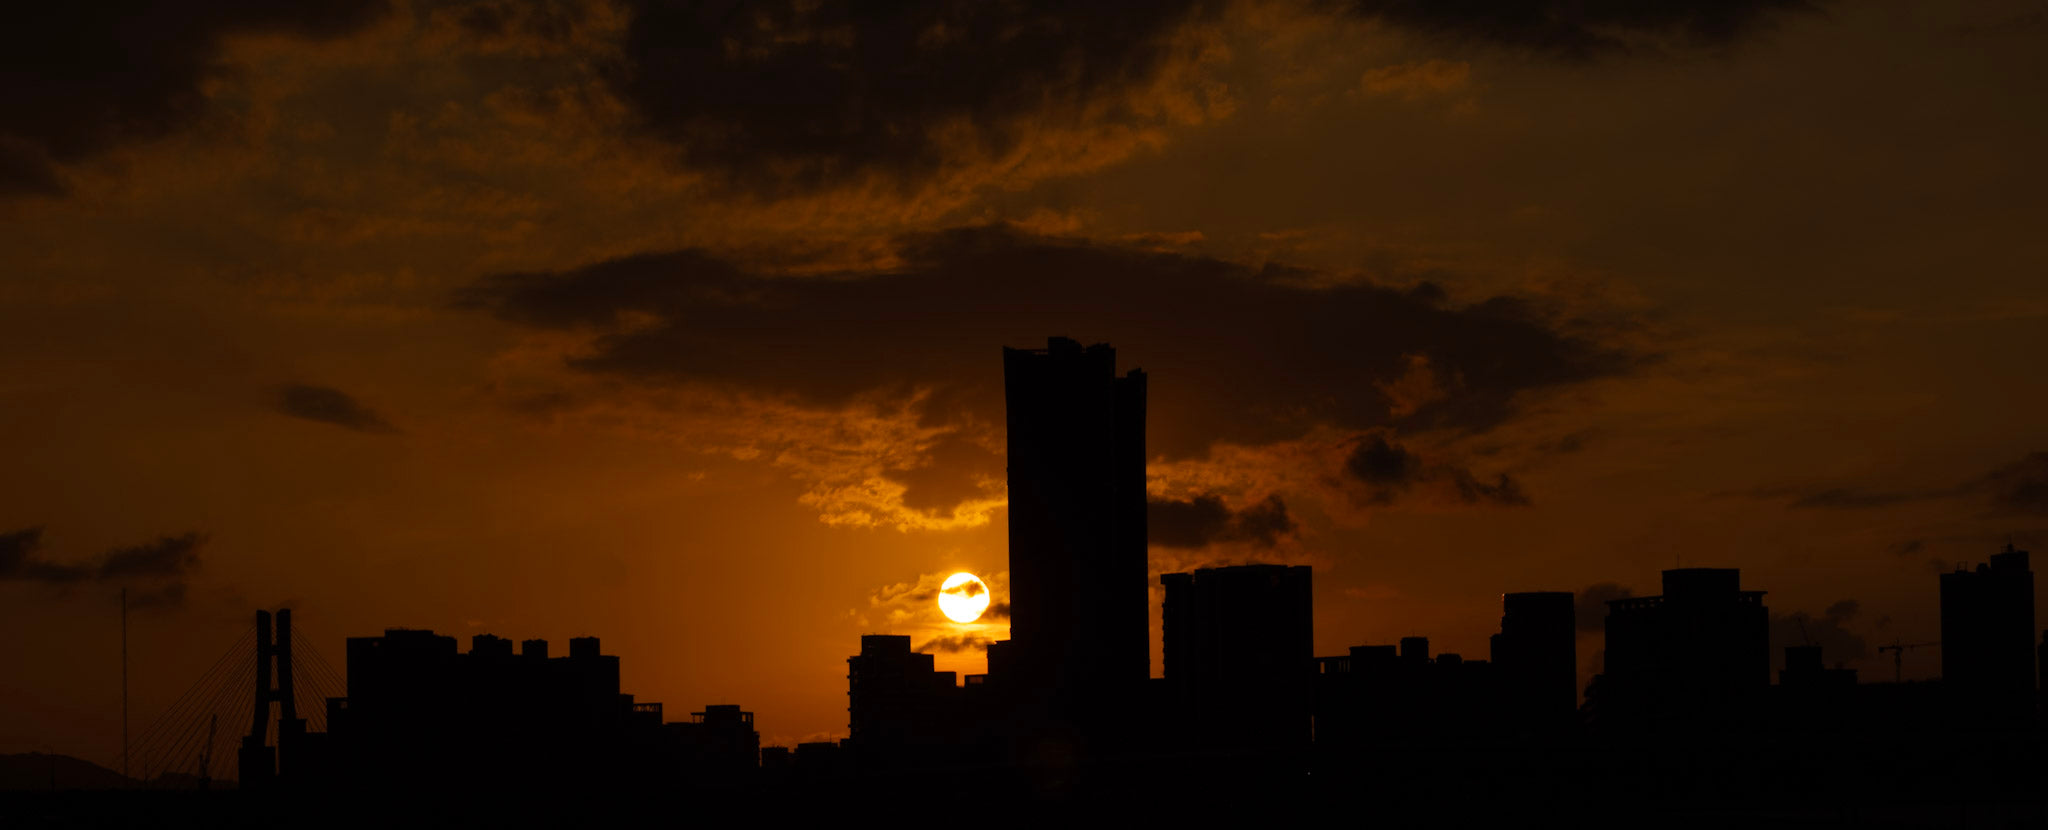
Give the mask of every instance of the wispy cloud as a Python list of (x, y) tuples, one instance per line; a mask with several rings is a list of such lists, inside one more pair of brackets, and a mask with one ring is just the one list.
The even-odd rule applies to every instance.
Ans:
[(359, 432), (390, 434), (400, 431), (380, 415), (345, 392), (329, 387), (305, 384), (287, 384), (278, 389), (276, 400), (277, 411), (288, 416), (341, 427)]

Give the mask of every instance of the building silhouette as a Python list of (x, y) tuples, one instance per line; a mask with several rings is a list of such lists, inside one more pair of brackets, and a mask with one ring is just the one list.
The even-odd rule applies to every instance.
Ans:
[(2043, 631), (2041, 643), (2038, 649), (2036, 665), (2040, 676), (2037, 690), (2041, 698), (2040, 702), (2037, 708), (2037, 714), (2048, 720), (2048, 631)]
[(1820, 645), (1800, 645), (1784, 647), (1784, 668), (1780, 670), (1778, 682), (1772, 691), (1771, 710), (1774, 729), (1782, 733), (1813, 732), (1837, 732), (1858, 726), (1858, 713), (1868, 708), (1865, 696), (1859, 694), (1856, 670), (1826, 667)]
[(665, 769), (682, 771), (685, 784), (700, 787), (735, 787), (749, 784), (762, 756), (759, 734), (754, 725), (754, 714), (732, 704), (707, 705), (704, 711), (691, 713), (690, 721), (662, 723), (659, 703), (652, 705), (651, 720), (643, 716), (651, 714), (644, 709), (636, 713), (644, 717), (634, 734), (646, 735), (646, 725), (657, 725), (665, 733), (658, 749), (669, 754), (662, 765)]
[(1958, 716), (1989, 723), (2029, 719), (2036, 708), (2036, 653), (2033, 574), (2029, 566), (2029, 553), (2009, 545), (1971, 570), (1960, 569), (1940, 575), (1940, 610), (1943, 683)]
[(1351, 647), (1346, 655), (1315, 659), (1313, 703), (1317, 759), (1323, 764), (1345, 766), (1366, 757), (1421, 746), (1444, 747), (1491, 741), (1505, 737), (1496, 667), (1486, 660), (1465, 660), (1459, 653), (1430, 654), (1428, 637), (1402, 637), (1398, 645), (1364, 645)]
[(1197, 740), (1207, 749), (1227, 752), (1298, 753), (1306, 749), (1313, 735), (1311, 704), (1314, 672), (1311, 570), (1308, 566), (1246, 565), (1161, 575), (1165, 601), (1162, 610), (1165, 686), (1178, 721), (1170, 726), (1172, 733)]
[(1737, 569), (1684, 568), (1662, 571), (1663, 595), (1610, 600), (1605, 626), (1605, 663), (1592, 703), (1604, 728), (1654, 731), (1723, 729), (1751, 724), (1770, 682), (1769, 622), (1762, 591), (1741, 591)]
[(860, 653), (847, 659), (850, 734), (844, 747), (864, 764), (880, 767), (902, 767), (936, 756), (934, 750), (956, 743), (963, 693), (953, 672), (935, 671), (933, 655), (913, 652), (908, 635), (862, 635)]
[(1524, 730), (1555, 731), (1572, 725), (1578, 704), (1575, 606), (1572, 592), (1527, 592), (1504, 594), (1501, 631), (1490, 639), (1490, 656), (1500, 687), (1502, 713), (1512, 728)]
[(1070, 339), (1054, 337), (1043, 350), (1004, 348), (1008, 472), (1011, 639), (999, 661), (991, 651), (991, 677), (1021, 709), (1019, 717), (1039, 721), (1028, 733), (1044, 739), (1088, 744), (1090, 735), (1107, 740), (1141, 695), (1150, 674), (1145, 469), (1145, 373), (1136, 370), (1117, 376), (1114, 350), (1104, 343), (1085, 347)]
[[(602, 654), (597, 637), (572, 638), (568, 656), (550, 658), (546, 640), (526, 640), (516, 655), (509, 640), (486, 634), (473, 636), (469, 652), (459, 653), (456, 639), (425, 630), (389, 629), (382, 636), (347, 639), (346, 696), (327, 699), (327, 739), (301, 763), (321, 768), (320, 782), (329, 786), (405, 790), (453, 786), (492, 791), (528, 787), (587, 789), (617, 786), (735, 786), (749, 781), (758, 764), (759, 739), (751, 714), (734, 705), (709, 706), (684, 723), (665, 723), (661, 703), (641, 702), (620, 691), (620, 658)], [(293, 756), (291, 743), (281, 743), (281, 763)], [(288, 785), (292, 764), (280, 763)]]

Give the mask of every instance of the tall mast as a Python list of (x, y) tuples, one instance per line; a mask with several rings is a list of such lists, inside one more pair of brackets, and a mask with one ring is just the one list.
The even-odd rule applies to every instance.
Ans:
[(200, 787), (202, 791), (210, 789), (211, 779), (211, 764), (212, 750), (214, 746), (218, 715), (215, 713), (210, 715), (206, 743), (202, 749), (200, 757), (201, 776)]
[(130, 753), (129, 738), (129, 703), (128, 652), (126, 590), (124, 586), (120, 592), (121, 663), (122, 721), (122, 774), (125, 780), (130, 775), (129, 758)]

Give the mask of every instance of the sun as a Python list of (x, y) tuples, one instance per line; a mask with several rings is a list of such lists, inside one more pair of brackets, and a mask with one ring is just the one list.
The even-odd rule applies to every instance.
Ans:
[(989, 592), (985, 583), (972, 573), (960, 572), (952, 575), (944, 582), (938, 596), (938, 603), (943, 614), (956, 623), (971, 623), (978, 619), (990, 604)]

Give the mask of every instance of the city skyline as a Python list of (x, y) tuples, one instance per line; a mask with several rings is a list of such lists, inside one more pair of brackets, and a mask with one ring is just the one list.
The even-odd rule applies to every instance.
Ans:
[[(1597, 666), (1604, 601), (1662, 595), (1664, 570), (1731, 567), (1765, 596), (1773, 644), (1816, 642), (1867, 682), (1942, 673), (1940, 574), (2048, 543), (2047, 319), (2045, 22), (2032, 0), (1931, 7), (1908, 0), (1473, 4), (1171, 0), (1130, 4), (694, 4), (649, 0), (342, 0), (285, 8), (202, 0), (158, 8), (33, 7), (0, 28), (0, 242), (0, 628), (32, 635), (0, 639), (0, 753), (56, 750), (110, 766), (121, 744), (120, 592), (126, 591), (131, 728), (164, 711), (260, 608), (287, 609), (322, 653), (394, 626), (522, 640), (602, 635), (632, 692), (677, 706), (742, 703), (772, 746), (846, 735), (844, 662), (862, 634), (902, 635), (960, 677), (986, 671), (983, 648), (1009, 636), (1011, 510), (1000, 348), (1039, 349), (1048, 335), (1115, 345), (1119, 371), (1142, 367), (1149, 399), (1143, 472), (1148, 674), (1165, 672), (1161, 576), (1242, 563), (1310, 567), (1315, 655), (1425, 635), (1436, 652), (1487, 655), (1510, 593), (1572, 592), (1577, 688)], [(974, 625), (947, 622), (928, 597), (954, 571), (978, 573), (999, 601)]]
[[(1044, 349), (1003, 348), (1008, 491), (1017, 495), (1009, 562), (1017, 588), (1005, 597), (964, 572), (946, 581), (990, 593), (974, 610), (1009, 609), (1011, 636), (986, 643), (986, 670), (961, 676), (905, 635), (863, 634), (845, 665), (847, 738), (764, 746), (756, 714), (738, 703), (710, 703), (681, 721), (665, 704), (625, 691), (623, 661), (593, 636), (571, 637), (564, 655), (544, 640), (474, 634), (465, 653), (455, 637), (405, 627), (350, 639), (338, 673), (286, 609), (255, 611), (253, 626), (142, 733), (138, 776), (124, 719), (120, 774), (52, 754), (4, 755), (7, 789), (39, 791), (44, 814), (151, 815), (174, 821), (311, 810), (326, 824), (376, 816), (401, 820), (612, 821), (655, 803), (685, 803), (700, 817), (780, 801), (782, 817), (915, 784), (943, 792), (971, 786), (984, 802), (1015, 810), (1165, 803), (1166, 813), (1216, 820), (1218, 810), (1295, 811), (1371, 803), (1376, 814), (1473, 818), (1569, 805), (1568, 784), (1615, 805), (1640, 804), (1654, 815), (1802, 815), (1848, 822), (1942, 812), (1960, 795), (1962, 814), (2037, 814), (2048, 633), (2038, 638), (2031, 554), (2009, 544), (1980, 564), (1939, 575), (1940, 643), (1942, 677), (1934, 681), (1860, 683), (1856, 669), (1828, 668), (1829, 646), (1799, 620), (1801, 643), (1773, 647), (1771, 609), (1735, 567), (1665, 568), (1658, 595), (1609, 597), (1545, 591), (1506, 592), (1484, 657), (1447, 651), (1420, 635), (1318, 655), (1312, 566), (1268, 564), (1205, 567), (1159, 575), (1161, 675), (1146, 671), (1144, 601), (1155, 588), (1136, 580), (1154, 521), (1144, 496), (1149, 374), (1119, 371), (1114, 348), (1052, 336)], [(1589, 607), (1600, 611), (1599, 669), (1579, 693), (1576, 636)], [(1934, 787), (1936, 795), (1898, 793), (1899, 781)], [(124, 682), (128, 594), (121, 592)], [(231, 724), (253, 710), (246, 733)]]
[[(948, 755), (980, 766), (1040, 755), (1034, 735), (1051, 735), (1063, 754), (1101, 755), (1106, 736), (1168, 754), (1193, 750), (1174, 724), (1238, 724), (1200, 739), (1211, 752), (1305, 752), (1313, 734), (1317, 750), (1412, 740), (1464, 717), (1451, 735), (1559, 736), (1578, 731), (1748, 730), (1789, 704), (1761, 697), (1774, 684), (1828, 701), (1817, 712), (1874, 704), (1842, 697), (1858, 677), (1803, 618), (1771, 615), (1761, 590), (1741, 590), (1739, 569), (1692, 566), (1664, 569), (1659, 595), (1608, 597), (1599, 592), (1516, 591), (1501, 595), (1501, 620), (1482, 657), (1443, 649), (1421, 633), (1327, 657), (1317, 652), (1309, 565), (1220, 565), (1158, 576), (1157, 626), (1138, 632), (1139, 617), (1117, 610), (1152, 592), (1114, 566), (1146, 548), (1148, 516), (1131, 485), (1142, 480), (1148, 383), (1143, 369), (1118, 374), (1114, 348), (1053, 336), (1044, 349), (1003, 347), (1010, 452), (1034, 460), (1008, 469), (1009, 489), (1033, 494), (1009, 553), (1029, 573), (1023, 598), (991, 592), (982, 616), (1011, 617), (1020, 605), (1035, 623), (1007, 638), (978, 643), (988, 657), (979, 673), (939, 670), (931, 654), (944, 638), (916, 645), (909, 635), (863, 634), (849, 665), (849, 732), (766, 746), (840, 750), (857, 766), (920, 768)], [(742, 780), (727, 760), (709, 768), (689, 722), (664, 721), (662, 704), (621, 694), (620, 658), (600, 655), (598, 637), (572, 637), (568, 655), (550, 661), (547, 639), (512, 640), (481, 632), (459, 657), (455, 638), (422, 629), (390, 628), (380, 637), (349, 637), (343, 671), (335, 672), (284, 608), (277, 611), (274, 648), (269, 611), (256, 611), (256, 673), (221, 672), (221, 666), (248, 662), (233, 648), (168, 711), (148, 721), (139, 781), (223, 778), (184, 770), (189, 753), (265, 770), (244, 787), (331, 785), (367, 771), (371, 757), (407, 758), (400, 780), (432, 780), (443, 767), (464, 769), (477, 786), (540, 774), (572, 745), (575, 730), (664, 728), (679, 747), (665, 755), (634, 748), (592, 780), (662, 780), (649, 770), (681, 763), (691, 777)], [(2008, 544), (1983, 562), (1939, 574), (1942, 641), (1916, 643), (1941, 657), (1940, 690), (1990, 725), (2028, 722), (2041, 701), (2036, 652), (2048, 653), (2048, 633), (2037, 642), (2029, 554)], [(245, 741), (208, 723), (205, 743), (196, 744), (200, 720), (255, 702), (256, 718)], [(752, 712), (722, 701), (693, 716), (727, 712), (745, 724), (750, 770), (763, 745)], [(293, 646), (308, 649), (316, 692), (302, 701), (293, 691)], [(1602, 631), (1589, 678), (1576, 652), (1590, 609)], [(1161, 660), (1147, 672), (1130, 646), (1147, 638), (1160, 643)], [(1932, 717), (1928, 691), (1899, 690), (1919, 696), (1893, 716)], [(1384, 710), (1411, 710), (1414, 719), (1372, 726)], [(1799, 625), (1799, 642), (1780, 642), (1779, 618)], [(981, 619), (951, 620), (958, 630), (982, 630)], [(1332, 694), (1359, 701), (1355, 709), (1328, 702)], [(255, 679), (254, 696), (227, 693)], [(1896, 671), (1908, 649), (1894, 645)], [(937, 607), (939, 590), (918, 597)]]
[[(1308, 566), (1239, 565), (1166, 575), (1166, 673), (1140, 689), (1119, 689), (1113, 675), (1056, 677), (1011, 657), (974, 676), (939, 670), (902, 635), (865, 635), (847, 665), (850, 738), (764, 748), (752, 713), (735, 704), (709, 704), (685, 721), (666, 719), (664, 705), (621, 693), (621, 658), (601, 654), (598, 637), (571, 638), (566, 654), (552, 654), (548, 640), (474, 635), (465, 654), (452, 637), (410, 628), (352, 638), (340, 673), (293, 626), (290, 610), (256, 613), (256, 625), (143, 736), (139, 771), (123, 788), (202, 791), (223, 786), (259, 793), (359, 792), (375, 800), (398, 793), (498, 792), (536, 786), (565, 793), (822, 792), (886, 781), (895, 774), (1001, 773), (999, 787), (1030, 798), (1074, 799), (1073, 780), (1119, 787), (1086, 797), (1123, 799), (1121, 785), (1182, 771), (1279, 784), (1303, 771), (1354, 772), (1416, 752), (1479, 771), (1529, 752), (1567, 763), (1587, 745), (1626, 749), (1646, 739), (1707, 762), (1698, 781), (1644, 779), (1646, 785), (1697, 791), (1695, 807), (1735, 807), (1714, 786), (1752, 787), (1766, 768), (1727, 751), (1727, 740), (1859, 740), (1895, 775), (1928, 761), (1914, 753), (1975, 745), (1992, 753), (1977, 772), (1943, 770), (1943, 774), (2025, 781), (2031, 768), (2023, 757), (1997, 758), (2037, 736), (2048, 665), (2048, 634), (2036, 645), (2028, 553), (2008, 547), (1974, 569), (1942, 575), (1946, 681), (1859, 685), (1855, 670), (1827, 668), (1821, 643), (1783, 647), (1783, 668), (1770, 675), (1764, 591), (1743, 590), (1735, 569), (1667, 569), (1663, 595), (1607, 600), (1605, 665), (1573, 707), (1570, 593), (1505, 594), (1500, 629), (1484, 658), (1433, 649), (1426, 636), (1352, 646), (1344, 656), (1313, 656)], [(1884, 719), (1905, 738), (1850, 738), (1871, 718)], [(253, 701), (256, 718), (247, 733), (218, 731), (219, 720), (244, 714)], [(1104, 706), (1120, 714), (1104, 732), (1086, 712)], [(1840, 797), (1870, 785), (1852, 778), (1833, 778)], [(67, 768), (68, 786), (105, 787)], [(1831, 792), (1809, 786), (1794, 804)], [(1114, 634), (1106, 616), (1089, 633)], [(1093, 695), (1062, 690), (1079, 679)]]

